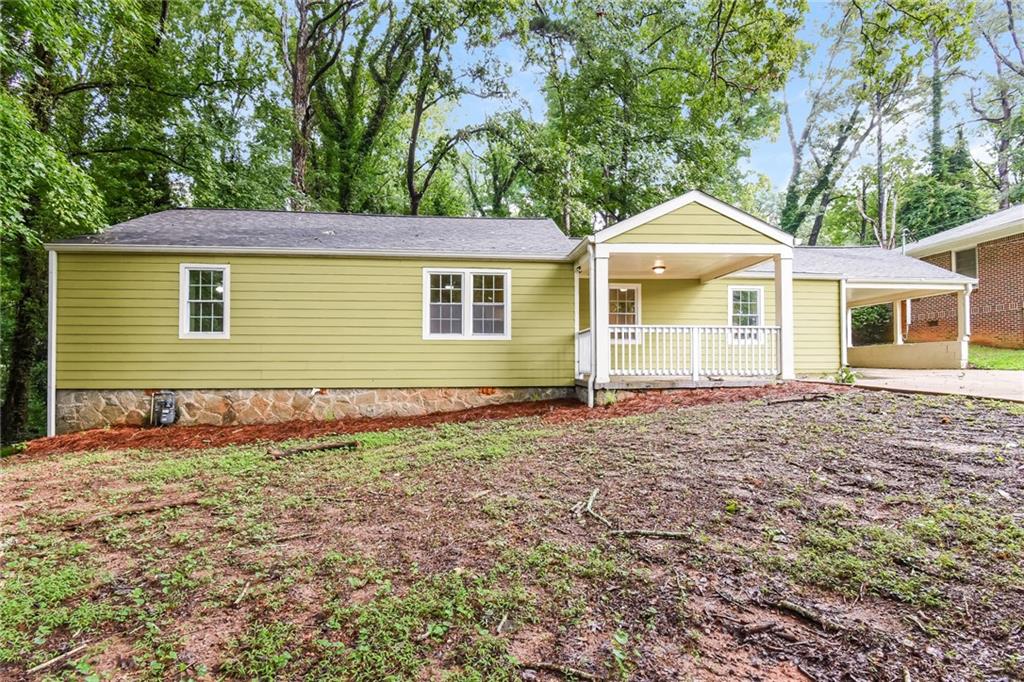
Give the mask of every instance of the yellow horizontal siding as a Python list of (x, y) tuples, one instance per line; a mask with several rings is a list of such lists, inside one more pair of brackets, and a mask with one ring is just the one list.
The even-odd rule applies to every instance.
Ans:
[(711, 243), (732, 244), (776, 244), (777, 242), (771, 238), (699, 204), (691, 203), (612, 238), (607, 243), (613, 244), (650, 243), (654, 242), (678, 244), (688, 243), (703, 244)]
[[(573, 369), (572, 270), (569, 264), (522, 262), (474, 262), (457, 260), (287, 257), (283, 256), (114, 255), (65, 253), (58, 255), (57, 388), (223, 388), (548, 386), (572, 384)], [(502, 269), (511, 270), (511, 340), (422, 340), (422, 267)], [(178, 339), (179, 266), (181, 262), (230, 264), (231, 339)]]
[[(722, 278), (702, 285), (698, 280), (641, 279), (641, 323), (649, 325), (728, 325), (728, 286), (764, 286), (765, 312), (763, 318), (766, 324), (774, 325), (775, 313), (774, 281), (767, 279)], [(839, 286), (837, 281), (811, 280), (794, 280), (794, 348), (796, 371), (800, 374), (821, 374), (837, 371), (840, 361), (840, 319)], [(580, 328), (589, 328), (589, 280), (580, 279)]]

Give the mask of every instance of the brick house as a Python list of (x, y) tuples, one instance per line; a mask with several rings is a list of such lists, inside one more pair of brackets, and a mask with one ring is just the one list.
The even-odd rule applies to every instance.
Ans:
[[(1018, 205), (910, 244), (906, 248), (907, 254), (949, 270), (978, 279), (977, 288), (970, 293), (971, 341), (984, 345), (1011, 348), (1024, 348), (1024, 206)], [(914, 342), (956, 339), (957, 333), (957, 302), (955, 296), (947, 295), (912, 300), (908, 316), (907, 340)]]

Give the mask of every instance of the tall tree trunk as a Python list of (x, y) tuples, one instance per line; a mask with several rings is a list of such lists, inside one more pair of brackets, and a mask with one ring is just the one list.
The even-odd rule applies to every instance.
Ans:
[[(294, 189), (301, 195), (306, 194), (306, 172), (309, 150), (310, 93), (309, 76), (311, 49), (309, 38), (309, 6), (305, 0), (296, 0), (296, 11), (298, 24), (295, 39), (294, 55), (291, 61), (291, 95), (292, 117), (291, 154), (291, 181)], [(296, 208), (303, 209), (302, 201)], [(284, 49), (290, 49), (285, 44)]]
[(826, 190), (822, 195), (819, 209), (817, 213), (808, 238), (808, 245), (812, 246), (816, 245), (822, 228), (825, 215), (829, 204), (831, 200), (831, 190)]
[(875, 103), (876, 115), (877, 119), (876, 140), (876, 205), (878, 225), (883, 227), (885, 216), (885, 197), (884, 188), (885, 184), (884, 171), (884, 130), (882, 112), (882, 104), (881, 95), (876, 95)]
[[(866, 244), (868, 220), (865, 216), (861, 215), (860, 222), (859, 244)], [(867, 179), (862, 177), (860, 191), (860, 200), (862, 204), (866, 204)]]
[(0, 442), (12, 443), (24, 437), (31, 391), (31, 375), (34, 364), (41, 359), (39, 340), (36, 327), (38, 320), (45, 317), (46, 300), (45, 271), (40, 262), (42, 257), (39, 250), (19, 239), (16, 247), (20, 284), (18, 296), (14, 306), (14, 331), (10, 340), (10, 366), (4, 391), (4, 398), (0, 413)]
[(940, 47), (940, 41), (933, 36), (932, 41), (931, 107), (932, 127), (930, 141), (930, 159), (932, 176), (940, 179), (944, 176), (945, 168), (942, 139), (941, 118), (943, 93), (941, 68)]

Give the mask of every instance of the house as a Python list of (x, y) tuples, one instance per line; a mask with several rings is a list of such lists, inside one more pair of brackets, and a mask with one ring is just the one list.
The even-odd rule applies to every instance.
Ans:
[[(865, 249), (798, 248), (790, 235), (702, 192), (693, 191), (580, 240), (570, 239), (547, 219), (414, 217), (177, 208), (131, 220), (104, 231), (49, 244), (49, 433), (147, 421), (155, 391), (174, 391), (181, 423), (219, 424), (418, 413), (508, 401), (578, 394), (592, 403), (604, 391), (626, 388), (722, 385), (833, 373), (845, 364), (898, 360), (962, 367), (969, 324), (966, 305), (973, 279), (896, 253)], [(920, 344), (910, 353), (896, 344), (866, 349), (849, 348), (849, 310), (856, 306), (951, 293), (960, 297), (961, 339)]]
[[(1024, 348), (1024, 206), (1014, 206), (955, 228), (941, 232), (907, 246), (906, 253), (935, 265), (978, 280), (978, 286), (971, 295), (972, 341), (985, 345), (1012, 348)], [(955, 337), (957, 312), (955, 296), (938, 296), (911, 302), (907, 338), (913, 341), (949, 340)]]

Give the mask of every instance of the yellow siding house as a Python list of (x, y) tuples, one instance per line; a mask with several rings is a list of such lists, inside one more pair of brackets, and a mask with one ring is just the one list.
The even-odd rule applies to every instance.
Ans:
[(702, 192), (691, 192), (582, 239), (569, 239), (547, 219), (417, 217), (180, 208), (134, 219), (101, 232), (50, 244), (49, 432), (154, 421), (156, 408), (173, 399), (171, 417), (182, 423), (220, 424), (420, 413), (515, 400), (577, 396), (592, 403), (596, 392), (626, 388), (675, 388), (734, 385), (833, 373), (846, 363), (850, 307), (950, 292), (969, 294), (971, 280), (913, 259), (876, 249), (820, 249), (795, 246), (793, 237)]

